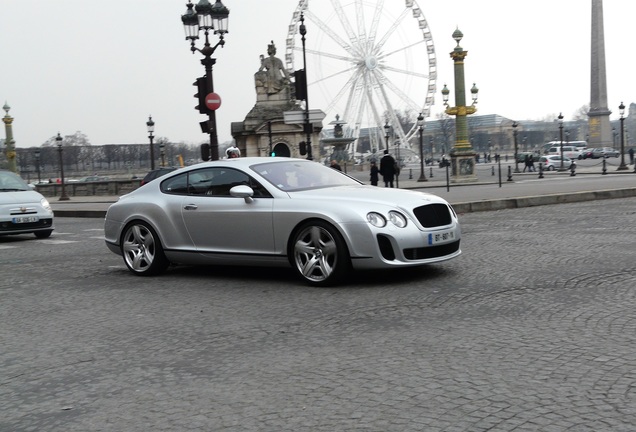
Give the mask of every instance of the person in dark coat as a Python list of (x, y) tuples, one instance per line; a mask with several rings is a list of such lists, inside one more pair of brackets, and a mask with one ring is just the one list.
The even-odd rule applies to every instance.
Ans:
[(376, 186), (378, 185), (379, 175), (379, 170), (375, 162), (371, 162), (370, 169), (370, 179), (371, 185)]
[(396, 162), (394, 158), (390, 155), (387, 148), (387, 150), (384, 150), (384, 156), (381, 158), (379, 171), (382, 176), (386, 187), (394, 187), (393, 183), (396, 172)]
[(331, 160), (330, 165), (330, 167), (338, 171), (342, 171), (341, 167), (340, 166), (337, 162), (336, 160)]

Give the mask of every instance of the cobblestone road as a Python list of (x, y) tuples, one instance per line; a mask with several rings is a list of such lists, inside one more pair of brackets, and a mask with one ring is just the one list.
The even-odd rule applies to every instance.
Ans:
[(636, 199), (627, 199), (549, 206), (462, 215), (464, 255), (445, 264), (401, 272), (353, 274), (345, 287), (320, 290), (299, 285), (290, 270), (174, 268), (160, 278), (137, 278), (128, 274), (120, 258), (107, 252), (99, 235), (100, 220), (61, 220), (51, 241), (0, 239), (0, 431), (636, 431)]

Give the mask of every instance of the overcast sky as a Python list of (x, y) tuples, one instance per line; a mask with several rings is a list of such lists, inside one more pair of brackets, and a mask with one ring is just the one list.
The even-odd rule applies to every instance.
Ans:
[[(192, 54), (185, 39), (180, 17), (186, 11), (185, 0), (0, 0), (0, 104), (9, 103), (17, 147), (38, 146), (56, 134), (69, 135), (81, 130), (94, 145), (148, 142), (145, 122), (151, 114), (156, 124), (155, 136), (196, 144), (207, 141), (198, 124), (204, 117), (195, 110), (194, 79), (204, 73), (199, 54)], [(590, 48), (591, 0), (537, 0), (524, 2), (505, 0), (457, 0), (449, 1), (417, 0), (431, 28), (438, 64), (437, 95), (431, 118), (443, 110), (440, 91), (445, 82), (453, 92), (453, 63), (448, 53), (456, 46), (451, 36), (457, 27), (465, 34), (460, 46), (469, 52), (465, 65), (466, 84), (479, 86), (478, 114), (498, 114), (518, 121), (543, 119), (562, 112), (567, 120), (590, 99)], [(299, 0), (222, 0), (230, 10), (229, 27), (225, 47), (216, 51), (217, 64), (214, 69), (215, 90), (224, 100), (217, 114), (220, 143), (231, 140), (230, 122), (242, 121), (255, 102), (254, 77), (271, 39), (277, 44), (279, 58), (284, 58), (286, 33)], [(632, 37), (636, 0), (604, 0), (604, 16), (609, 108), (618, 119), (618, 104), (636, 102), (636, 66)], [(328, 102), (319, 89), (310, 88), (310, 108), (325, 108)], [(307, 21), (307, 45), (326, 34)], [(310, 0), (311, 11), (332, 10), (329, 0)], [(404, 0), (385, 1), (394, 4), (396, 16), (404, 9)], [(352, 0), (339, 0), (344, 9)], [(382, 16), (388, 20), (393, 11)]]

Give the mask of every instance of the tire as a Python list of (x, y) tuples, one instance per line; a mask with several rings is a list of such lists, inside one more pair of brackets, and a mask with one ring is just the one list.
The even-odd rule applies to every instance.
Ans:
[(53, 230), (43, 230), (45, 231), (40, 231), (34, 232), (35, 237), (39, 239), (42, 239), (47, 238), (51, 236)]
[(313, 220), (300, 225), (290, 239), (289, 250), (290, 263), (297, 274), (310, 285), (317, 286), (331, 286), (339, 282), (350, 268), (350, 257), (345, 243), (341, 235), (332, 225), (320, 220)]
[(136, 221), (129, 224), (125, 229), (120, 242), (122, 254), (126, 265), (133, 274), (140, 276), (150, 276), (159, 274), (166, 270), (169, 265), (169, 262), (165, 255), (159, 238), (155, 232), (147, 223), (140, 221)]
[(554, 171), (555, 169), (556, 168), (552, 165), (551, 165), (549, 166), (548, 167), (548, 171)]

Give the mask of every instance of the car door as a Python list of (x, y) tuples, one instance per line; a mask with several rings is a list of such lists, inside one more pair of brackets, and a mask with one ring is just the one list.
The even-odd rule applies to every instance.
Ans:
[[(198, 178), (193, 176), (189, 182), (190, 193), (183, 197), (181, 209), (184, 224), (197, 251), (204, 253), (269, 254), (274, 252), (273, 217), (273, 198), (253, 179), (242, 171), (232, 168), (214, 167), (197, 171)], [(256, 191), (252, 201), (248, 202), (243, 198), (230, 196), (230, 189), (238, 185), (247, 185)]]

